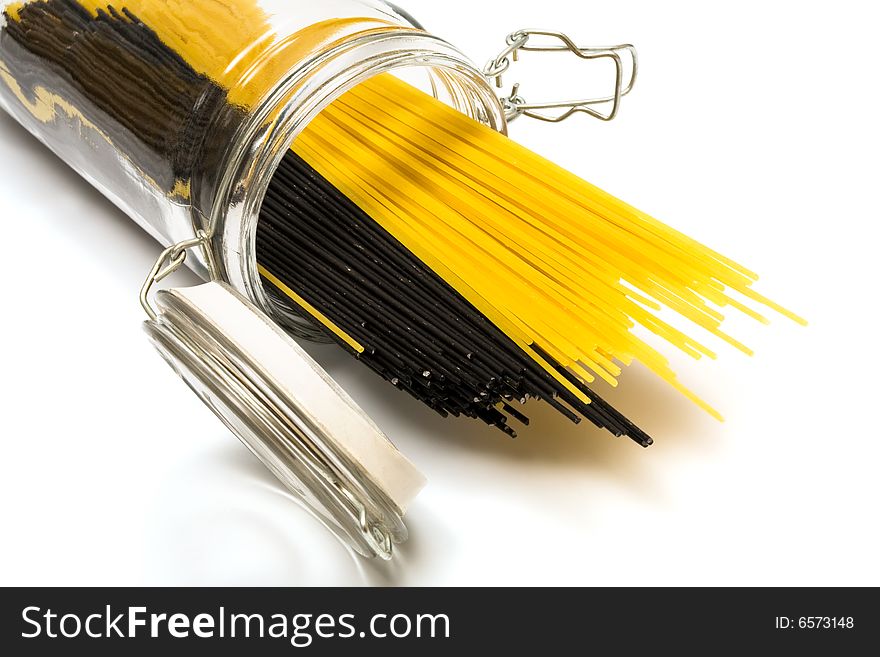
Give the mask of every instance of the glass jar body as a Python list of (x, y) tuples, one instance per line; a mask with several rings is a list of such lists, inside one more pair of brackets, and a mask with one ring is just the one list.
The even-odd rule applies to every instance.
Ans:
[(201, 231), (209, 236), (213, 259), (195, 252), (187, 263), (206, 278), (210, 259), (217, 265), (217, 275), (298, 334), (318, 338), (318, 332), (264, 294), (256, 266), (256, 229), (261, 204), (274, 170), (300, 130), (334, 99), (369, 76), (403, 67), (421, 67), (426, 89), (482, 123), (504, 131), (504, 116), (498, 99), (479, 71), (453, 46), (423, 30), (409, 15), (389, 3), (366, 0), (236, 0), (173, 3), (166, 0), (34, 0), (4, 4), (0, 32), (0, 106), (165, 246), (191, 239)]

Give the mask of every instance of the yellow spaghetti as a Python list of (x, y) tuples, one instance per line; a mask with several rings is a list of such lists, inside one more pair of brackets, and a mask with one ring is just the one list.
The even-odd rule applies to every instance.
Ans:
[[(758, 275), (628, 205), (543, 158), (388, 74), (368, 81), (339, 99), (308, 126), (293, 147), (304, 159), (439, 274), (540, 363), (535, 345), (587, 383), (598, 377), (614, 386), (621, 367), (637, 359), (713, 415), (718, 413), (681, 385), (664, 357), (634, 334), (633, 327), (641, 325), (695, 358), (716, 356), (712, 350), (660, 319), (656, 312), (665, 305), (701, 328), (749, 355), (752, 351), (722, 330), (722, 308), (734, 308), (765, 324), (768, 320), (736, 297), (769, 307), (803, 325), (806, 321), (751, 289)], [(546, 370), (558, 378), (555, 369), (544, 362)]]

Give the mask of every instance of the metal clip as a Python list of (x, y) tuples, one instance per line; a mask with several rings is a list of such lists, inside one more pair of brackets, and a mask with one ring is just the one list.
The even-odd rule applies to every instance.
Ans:
[[(507, 47), (493, 60), (486, 65), (483, 72), (486, 77), (495, 79), (498, 89), (503, 87), (502, 77), (519, 58), (520, 52), (570, 52), (585, 60), (605, 58), (612, 60), (616, 71), (614, 93), (609, 96), (582, 100), (538, 103), (529, 103), (519, 94), (520, 83), (514, 84), (511, 94), (501, 99), (509, 123), (522, 115), (546, 122), (558, 123), (577, 113), (585, 113), (603, 121), (610, 121), (616, 117), (622, 97), (630, 93), (636, 81), (638, 70), (638, 59), (635, 47), (630, 44), (602, 47), (579, 47), (568, 36), (561, 32), (529, 29), (512, 32), (507, 38)], [(621, 55), (625, 51), (632, 60), (631, 73), (628, 83), (624, 85), (624, 64)], [(529, 45), (532, 37), (548, 37), (558, 41), (561, 45)], [(603, 113), (593, 107), (610, 104), (610, 110)], [(560, 114), (546, 114), (542, 110), (567, 110)]]
[(209, 248), (207, 234), (200, 230), (195, 238), (183, 241), (169, 247), (162, 252), (150, 272), (140, 291), (140, 302), (150, 319), (156, 321), (157, 315), (150, 302), (148, 296), (153, 286), (179, 269), (186, 261), (188, 249), (201, 247), (209, 264), (209, 269), (212, 279), (216, 278), (212, 255)]

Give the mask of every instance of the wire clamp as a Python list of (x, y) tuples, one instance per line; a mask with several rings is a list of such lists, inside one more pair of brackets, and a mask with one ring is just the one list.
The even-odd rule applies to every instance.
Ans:
[[(503, 88), (503, 77), (510, 69), (513, 62), (517, 62), (521, 52), (571, 53), (584, 60), (610, 59), (615, 67), (615, 83), (613, 95), (570, 101), (529, 103), (520, 94), (520, 83), (514, 84), (510, 95), (501, 99), (508, 122), (524, 116), (551, 123), (561, 122), (577, 113), (584, 113), (603, 121), (611, 121), (616, 117), (622, 98), (632, 92), (638, 73), (638, 59), (635, 47), (631, 44), (597, 47), (579, 47), (572, 39), (562, 32), (531, 29), (524, 29), (512, 33), (506, 38), (507, 47), (494, 59), (487, 64), (483, 71), (487, 78), (494, 79), (498, 89)], [(540, 44), (534, 44), (534, 37), (542, 37), (551, 41)], [(624, 82), (626, 68), (631, 71), (628, 81)], [(629, 60), (629, 67), (624, 65), (624, 56)]]
[(153, 286), (165, 279), (186, 263), (187, 253), (190, 249), (200, 247), (203, 251), (206, 260), (209, 264), (209, 269), (212, 280), (216, 279), (216, 269), (210, 248), (207, 234), (200, 229), (195, 238), (182, 241), (167, 248), (161, 253), (150, 272), (140, 291), (140, 301), (142, 306), (151, 320), (156, 320), (157, 314), (150, 303), (149, 294)]

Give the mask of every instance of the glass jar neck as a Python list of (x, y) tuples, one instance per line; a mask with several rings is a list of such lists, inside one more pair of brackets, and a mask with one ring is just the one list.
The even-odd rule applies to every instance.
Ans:
[(257, 265), (256, 238), (261, 206), (273, 175), (296, 138), (309, 122), (341, 95), (372, 76), (402, 68), (421, 67), (428, 69), (435, 91), (442, 90), (446, 102), (472, 118), (501, 132), (507, 132), (503, 108), (488, 80), (462, 53), (450, 44), (421, 30), (402, 26), (376, 26), (376, 21), (368, 20), (363, 29), (316, 50), (287, 72), (253, 109), (239, 129), (221, 167), (212, 206), (206, 217), (222, 278), (251, 300), (262, 310), (296, 334), (310, 339), (321, 340), (323, 334), (271, 300), (264, 291)]

